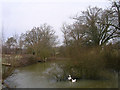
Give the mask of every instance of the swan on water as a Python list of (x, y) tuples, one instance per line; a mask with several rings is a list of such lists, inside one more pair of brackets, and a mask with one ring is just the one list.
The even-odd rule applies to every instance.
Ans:
[(71, 80), (72, 78), (70, 74), (68, 77), (68, 80)]
[(72, 82), (76, 82), (76, 79), (72, 79)]

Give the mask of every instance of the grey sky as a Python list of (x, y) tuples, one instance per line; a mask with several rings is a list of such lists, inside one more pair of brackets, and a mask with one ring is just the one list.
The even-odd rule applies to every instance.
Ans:
[(17, 0), (19, 1), (12, 0), (11, 2), (7, 0), (3, 1), (5, 2), (2, 2), (2, 21), (3, 31), (5, 38), (7, 38), (11, 36), (16, 33), (18, 34), (23, 33), (24, 33), (28, 30), (32, 29), (35, 26), (39, 26), (44, 23), (48, 23), (47, 24), (52, 26), (56, 32), (56, 36), (57, 34), (59, 37), (59, 39), (62, 43), (62, 33), (60, 29), (62, 25), (64, 22), (71, 23), (73, 22), (73, 20), (69, 18), (72, 17), (84, 10), (86, 10), (88, 6), (95, 6), (105, 8), (109, 6), (109, 1), (107, 0), (72, 0), (45, 0), (41, 1), (37, 0)]

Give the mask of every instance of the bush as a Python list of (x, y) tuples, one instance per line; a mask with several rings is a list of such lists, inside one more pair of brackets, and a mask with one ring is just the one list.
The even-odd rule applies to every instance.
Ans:
[(117, 71), (119, 71), (120, 69), (120, 50), (117, 50), (110, 47), (106, 47), (102, 52), (102, 55), (104, 56), (101, 56), (105, 59), (106, 67), (106, 68), (111, 69)]
[(22, 58), (18, 60), (17, 66), (24, 66), (32, 64), (37, 62), (37, 60), (36, 56), (32, 55), (25, 55), (23, 56), (22, 57)]
[(71, 74), (72, 76), (80, 79), (84, 78), (85, 79), (101, 79), (106, 78), (108, 77), (104, 77), (101, 73), (109, 69), (116, 70), (117, 72), (120, 68), (120, 51), (111, 47), (105, 47), (102, 49), (98, 47), (94, 48), (77, 48), (71, 49), (70, 55), (71, 57), (71, 61), (69, 62), (67, 62), (67, 64), (62, 66), (63, 69), (66, 74), (67, 75)]
[(102, 71), (106, 68), (103, 67), (105, 67), (105, 63), (99, 48), (94, 48), (90, 49), (82, 49), (80, 50), (76, 49), (72, 49), (73, 51), (71, 53), (71, 60), (64, 65), (61, 66), (62, 70), (63, 68), (64, 75), (66, 78), (69, 74), (76, 78), (81, 79), (101, 79), (101, 73), (100, 75), (101, 71)]

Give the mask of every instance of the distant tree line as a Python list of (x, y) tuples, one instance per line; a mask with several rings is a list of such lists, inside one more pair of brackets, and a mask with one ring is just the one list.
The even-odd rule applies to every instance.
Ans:
[(44, 24), (39, 27), (35, 27), (29, 31), (27, 31), (27, 32), (23, 34), (23, 32), (19, 37), (16, 33), (13, 37), (8, 38), (6, 42), (4, 44), (2, 49), (3, 49), (2, 53), (13, 54), (33, 54), (41, 57), (42, 58), (48, 57), (49, 56), (54, 55), (54, 49), (53, 49), (57, 43), (57, 35), (56, 37), (55, 32), (52, 27), (46, 24)]

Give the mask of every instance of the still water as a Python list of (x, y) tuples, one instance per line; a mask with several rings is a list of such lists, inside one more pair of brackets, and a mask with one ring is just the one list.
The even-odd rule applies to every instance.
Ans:
[(12, 88), (16, 88), (14, 87), (19, 88), (117, 88), (118, 86), (117, 74), (112, 76), (114, 77), (109, 80), (80, 80), (76, 82), (73, 83), (69, 81), (59, 81), (59, 82), (55, 80), (56, 79), (52, 77), (55, 75), (52, 76), (51, 72), (55, 71), (56, 72), (60, 73), (60, 69), (57, 67), (55, 66), (59, 63), (63, 64), (63, 61), (50, 61), (52, 62), (40, 63), (34, 64), (29, 66), (17, 68), (10, 77), (9, 77), (4, 81)]

